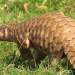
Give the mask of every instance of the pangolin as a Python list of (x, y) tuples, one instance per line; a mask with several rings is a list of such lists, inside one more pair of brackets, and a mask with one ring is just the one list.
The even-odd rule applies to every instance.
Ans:
[[(54, 57), (55, 58), (58, 60), (60, 60), (64, 52), (66, 54), (68, 59), (70, 59), (70, 63), (73, 64), (74, 70), (75, 68), (75, 20), (70, 18), (71, 17), (66, 16), (62, 14), (56, 13), (46, 13), (48, 14), (44, 14), (37, 17), (31, 18), (27, 20), (26, 20), (23, 22), (15, 24), (6, 24), (1, 26), (0, 29), (0, 41), (8, 41), (17, 43), (19, 49), (23, 58), (33, 59), (33, 57), (30, 51), (31, 46), (33, 49), (34, 47), (34, 56), (36, 63), (40, 63), (40, 61), (44, 59), (47, 55), (51, 57), (50, 58)], [(33, 62), (33, 68), (34, 66), (34, 60)]]

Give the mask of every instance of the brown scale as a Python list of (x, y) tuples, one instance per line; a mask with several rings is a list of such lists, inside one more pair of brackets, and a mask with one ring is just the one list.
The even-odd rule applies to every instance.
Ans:
[[(0, 41), (11, 41), (17, 43), (19, 49), (20, 48), (20, 50), (22, 57), (26, 58), (31, 59), (33, 58), (31, 52), (30, 53), (30, 48), (33, 47), (34, 49), (34, 56), (36, 63), (40, 63), (40, 61), (44, 59), (47, 56), (45, 55), (49, 55), (51, 59), (49, 63), (51, 63), (53, 59), (51, 58), (53, 57), (57, 59), (55, 60), (60, 60), (63, 53), (67, 54), (67, 58), (71, 60), (70, 61), (73, 65), (74, 69), (75, 67), (75, 20), (72, 19), (62, 14), (54, 13), (50, 13), (42, 15), (41, 15), (37, 17), (33, 18), (31, 18), (23, 22), (15, 24), (8, 24), (4, 25), (1, 27), (0, 28)], [(32, 65), (34, 68), (34, 62), (33, 60)], [(21, 46), (21, 48), (19, 47)]]

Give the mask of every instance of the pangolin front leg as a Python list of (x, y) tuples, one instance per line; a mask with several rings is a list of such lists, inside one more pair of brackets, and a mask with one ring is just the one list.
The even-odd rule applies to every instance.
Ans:
[(63, 50), (61, 50), (61, 51), (50, 54), (50, 59), (49, 64), (55, 63), (59, 61), (60, 59), (64, 57), (63, 54)]
[(33, 55), (31, 53), (30, 48), (28, 49), (26, 49), (22, 46), (18, 44), (18, 48), (20, 52), (22, 57), (25, 59), (33, 59)]
[(17, 45), (22, 57), (25, 59), (33, 59), (33, 55), (31, 54), (30, 47), (30, 39), (29, 41), (28, 37), (26, 37), (24, 42), (21, 43), (20, 41), (22, 41), (22, 38), (19, 37), (19, 42), (18, 40)]

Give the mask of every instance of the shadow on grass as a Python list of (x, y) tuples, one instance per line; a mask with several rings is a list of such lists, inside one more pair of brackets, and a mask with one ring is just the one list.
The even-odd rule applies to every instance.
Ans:
[[(27, 68), (29, 67), (29, 70), (36, 70), (40, 68), (36, 67), (35, 69), (33, 69), (31, 67), (32, 60), (26, 60), (24, 59), (20, 56), (21, 57), (17, 56), (15, 60), (14, 62), (14, 56), (12, 53), (11, 55), (7, 56), (3, 59), (1, 60), (4, 62), (8, 65), (13, 64), (13, 61), (14, 63), (14, 68), (19, 68), (17, 67), (21, 66), (26, 69)], [(75, 70), (74, 70), (72, 65), (68, 59), (64, 59), (66, 60), (62, 60), (56, 65), (56, 70), (58, 73), (61, 69), (62, 71), (62, 68), (64, 69), (71, 70), (71, 75), (74, 75), (75, 74)], [(47, 64), (48, 62), (48, 60), (46, 59), (42, 60), (47, 62), (44, 63), (43, 61), (41, 65), (43, 65), (42, 69), (43, 68), (48, 67), (47, 70), (49, 68)], [(58, 68), (57, 65), (63, 66), (60, 68)], [(53, 66), (52, 69), (54, 68), (55, 69)], [(45, 66), (44, 67), (44, 65), (45, 65)], [(40, 67), (41, 67), (41, 66), (40, 65)], [(51, 66), (50, 67), (51, 69)]]

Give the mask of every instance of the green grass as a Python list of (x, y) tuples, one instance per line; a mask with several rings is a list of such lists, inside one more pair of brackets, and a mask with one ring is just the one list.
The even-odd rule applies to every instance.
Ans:
[[(47, 0), (47, 1), (44, 5), (48, 7), (45, 9), (39, 8), (37, 7), (43, 5), (44, 1), (43, 3), (44, 0), (0, 0), (0, 25), (8, 23), (18, 23), (30, 18), (37, 16), (42, 14), (49, 13), (53, 12), (62, 13), (74, 19), (75, 19), (75, 1), (73, 0)], [(5, 42), (0, 42), (0, 75), (74, 75), (74, 71), (72, 66), (69, 61), (70, 60), (62, 60), (58, 63), (53, 65), (55, 65), (54, 68), (51, 64), (50, 66), (46, 64), (48, 64), (49, 57), (46, 57), (41, 63), (40, 65), (39, 63), (39, 69), (36, 65), (36, 68), (34, 69), (31, 68), (31, 63), (32, 59), (31, 61), (22, 59), (22, 56), (21, 58), (19, 51), (15, 60), (15, 54), (17, 53), (18, 49), (16, 44), (15, 43)], [(24, 3), (29, 3), (28, 8), (28, 12), (26, 12), (23, 6)], [(6, 6), (6, 7), (3, 6), (7, 5)]]

